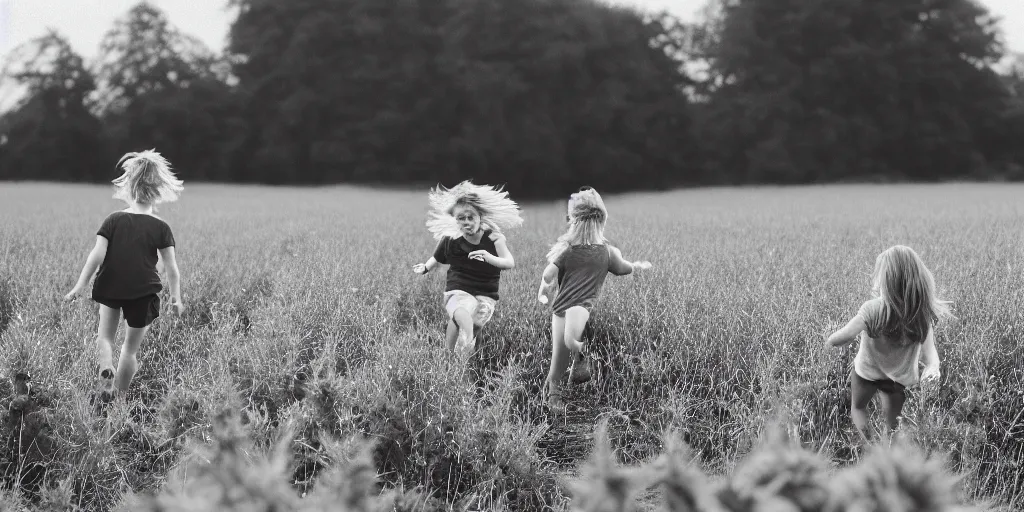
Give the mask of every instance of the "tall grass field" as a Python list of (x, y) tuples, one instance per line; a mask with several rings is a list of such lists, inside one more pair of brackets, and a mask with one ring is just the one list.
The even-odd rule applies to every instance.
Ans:
[[(625, 277), (609, 276), (584, 338), (596, 372), (589, 383), (567, 387), (565, 414), (549, 415), (541, 394), (550, 359), (550, 310), (536, 299), (545, 253), (565, 226), (565, 202), (524, 203), (525, 226), (506, 234), (517, 267), (502, 274), (500, 302), (467, 366), (454, 360), (442, 349), (446, 318), (441, 301), (446, 267), (422, 277), (410, 269), (430, 257), (435, 243), (426, 229), (426, 193), (341, 187), (308, 189), (187, 184), (181, 200), (158, 209), (174, 230), (186, 312), (178, 318), (166, 308), (141, 346), (139, 372), (126, 398), (100, 418), (88, 404), (95, 382), (96, 305), (86, 298), (65, 304), (105, 215), (122, 208), (107, 186), (0, 184), (0, 473), (0, 510), (760, 510), (1020, 510), (1024, 504), (1024, 185), (839, 186), (694, 190), (605, 197), (610, 214), (606, 234), (629, 260), (650, 259), (654, 268)], [(849, 373), (854, 349), (828, 348), (823, 337), (851, 318), (870, 295), (869, 277), (876, 255), (893, 244), (910, 245), (922, 256), (957, 317), (937, 329), (942, 376), (937, 386), (911, 388), (897, 440), (878, 435), (878, 446), (858, 446), (849, 415)], [(19, 394), (13, 381), (18, 372), (31, 374), (31, 393)], [(311, 370), (304, 384), (292, 377), (303, 364)]]

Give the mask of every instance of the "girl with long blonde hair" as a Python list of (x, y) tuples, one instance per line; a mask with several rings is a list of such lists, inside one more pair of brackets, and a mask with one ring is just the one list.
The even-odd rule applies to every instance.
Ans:
[[(180, 275), (175, 256), (175, 240), (170, 226), (155, 214), (155, 204), (176, 201), (184, 187), (170, 168), (170, 163), (153, 150), (125, 154), (116, 165), (124, 174), (112, 181), (115, 186), (114, 198), (124, 201), (128, 208), (109, 214), (98, 230), (94, 246), (74, 287), (65, 297), (68, 302), (81, 294), (95, 274), (92, 286), (92, 300), (99, 305), (99, 324), (97, 337), (99, 388), (92, 398), (98, 413), (118, 395), (126, 392), (138, 368), (137, 353), (150, 325), (160, 316), (160, 293), (164, 288), (156, 265), (161, 259), (169, 281), (171, 306), (179, 316), (183, 311), (180, 289)], [(124, 341), (116, 368), (112, 365), (112, 346), (122, 314), (127, 325)]]
[(621, 276), (630, 274), (636, 269), (649, 269), (651, 264), (645, 261), (629, 262), (624, 260), (619, 249), (609, 244), (604, 235), (608, 214), (602, 198), (594, 188), (584, 187), (570, 196), (567, 210), (568, 230), (557, 239), (547, 255), (548, 264), (543, 272), (537, 300), (544, 304), (551, 302), (552, 314), (552, 358), (547, 381), (548, 405), (554, 412), (564, 409), (561, 390), (561, 380), (570, 364), (575, 360), (570, 378), (576, 383), (590, 380), (590, 370), (582, 351), (583, 347), (582, 336), (592, 310), (599, 298), (607, 273)]
[(514, 268), (515, 262), (502, 231), (521, 226), (523, 222), (519, 206), (502, 189), (484, 185), (476, 185), (467, 180), (450, 189), (439, 186), (428, 194), (430, 210), (426, 226), (438, 242), (432, 256), (424, 263), (414, 264), (413, 271), (418, 274), (425, 275), (440, 264), (449, 264), (443, 301), (449, 318), (446, 333), (446, 346), (449, 351), (455, 351), (465, 357), (475, 348), (477, 331), (490, 321), (499, 297), (500, 273)]
[(857, 314), (843, 327), (829, 336), (826, 343), (839, 348), (855, 341), (859, 335), (860, 343), (851, 374), (851, 418), (862, 439), (867, 441), (868, 404), (879, 390), (889, 431), (897, 429), (905, 400), (905, 388), (921, 382), (936, 381), (940, 376), (940, 361), (935, 345), (935, 326), (939, 320), (950, 317), (949, 302), (938, 299), (933, 275), (916, 252), (907, 246), (897, 245), (882, 252), (876, 259), (872, 280), (872, 291), (875, 297), (862, 305)]

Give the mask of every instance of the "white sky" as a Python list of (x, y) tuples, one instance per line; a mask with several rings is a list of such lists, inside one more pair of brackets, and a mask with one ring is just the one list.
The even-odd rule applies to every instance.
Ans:
[[(0, 0), (0, 59), (6, 60), (8, 52), (18, 45), (43, 34), (48, 27), (55, 29), (69, 39), (74, 48), (88, 60), (96, 55), (102, 37), (113, 25), (115, 19), (124, 15), (139, 0)], [(184, 32), (199, 38), (215, 51), (221, 51), (226, 45), (228, 27), (236, 15), (228, 9), (226, 0), (149, 0), (167, 13), (172, 24)], [(1001, 25), (1008, 48), (1016, 52), (1024, 52), (1024, 0), (979, 0), (994, 14), (1004, 19)], [(684, 18), (689, 18), (705, 4), (705, 0), (610, 0), (616, 3), (626, 3), (653, 10), (666, 9)]]

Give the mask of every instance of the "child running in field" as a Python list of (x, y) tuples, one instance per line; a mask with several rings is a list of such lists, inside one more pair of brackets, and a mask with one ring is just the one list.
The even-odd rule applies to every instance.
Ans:
[(432, 257), (425, 262), (414, 265), (413, 271), (424, 276), (439, 264), (449, 265), (443, 299), (449, 319), (446, 334), (446, 347), (451, 351), (457, 351), (465, 357), (472, 351), (476, 344), (475, 330), (489, 323), (499, 296), (500, 271), (514, 268), (515, 263), (502, 231), (522, 225), (523, 221), (518, 205), (508, 198), (508, 193), (500, 189), (464, 181), (450, 190), (439, 186), (431, 191), (428, 197), (431, 209), (427, 223), (428, 229), (438, 242)]
[[(589, 187), (582, 187), (580, 191), (571, 195), (568, 205), (568, 231), (560, 236), (547, 255), (549, 263), (543, 273), (538, 298), (543, 305), (552, 302), (552, 359), (547, 379), (548, 407), (555, 411), (564, 410), (560, 382), (571, 361), (575, 360), (570, 378), (575, 382), (584, 382), (590, 379), (590, 371), (582, 353), (583, 346), (582, 335), (608, 272), (620, 276), (631, 274), (634, 269), (648, 269), (652, 264), (646, 261), (629, 262), (624, 260), (619, 249), (609, 244), (603, 234), (607, 219), (607, 211), (599, 192)], [(551, 300), (555, 287), (558, 294)]]
[[(851, 384), (851, 418), (862, 439), (867, 442), (867, 407), (876, 392), (880, 391), (888, 429), (892, 431), (897, 429), (905, 398), (905, 387), (938, 379), (940, 375), (940, 360), (935, 346), (934, 326), (939, 319), (949, 316), (948, 302), (937, 299), (933, 276), (916, 252), (907, 246), (897, 245), (886, 250), (877, 257), (872, 278), (872, 290), (875, 298), (864, 303), (857, 314), (843, 327), (827, 338), (828, 345), (839, 347), (852, 343), (860, 334), (860, 344), (850, 376)], [(918, 368), (923, 361), (923, 372)]]
[[(163, 288), (157, 266), (160, 258), (168, 276), (172, 306), (179, 316), (184, 310), (180, 293), (180, 276), (175, 257), (173, 234), (168, 224), (154, 214), (154, 206), (159, 203), (176, 201), (183, 187), (169, 167), (169, 163), (156, 151), (124, 154), (116, 166), (124, 173), (113, 181), (116, 188), (115, 198), (125, 201), (129, 208), (108, 215), (98, 230), (95, 245), (89, 255), (76, 285), (65, 297), (69, 302), (82, 293), (95, 273), (91, 299), (99, 304), (99, 321), (97, 341), (99, 372), (99, 388), (92, 400), (99, 413), (119, 394), (127, 390), (137, 370), (137, 353), (150, 325), (160, 315), (160, 301), (158, 294)], [(124, 342), (116, 369), (112, 366), (112, 347), (122, 312), (127, 326)]]

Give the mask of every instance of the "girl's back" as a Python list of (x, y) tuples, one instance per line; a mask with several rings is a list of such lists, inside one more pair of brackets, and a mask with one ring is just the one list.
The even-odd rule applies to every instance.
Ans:
[[(854, 363), (857, 370), (864, 378), (877, 380), (890, 379), (906, 386), (915, 384), (919, 379), (919, 371), (918, 367), (923, 343), (916, 343), (908, 339), (892, 339), (881, 332), (884, 321), (884, 300), (880, 297), (865, 302), (858, 312), (867, 327), (862, 331), (860, 347)], [(933, 336), (931, 332), (927, 336)]]
[(137, 298), (160, 292), (162, 288), (160, 277), (156, 269), (159, 250), (175, 245), (171, 229), (165, 221), (149, 214), (120, 211), (107, 216), (97, 233), (108, 240), (107, 252), (98, 272), (94, 286), (94, 295), (101, 298), (124, 300)]
[(554, 313), (560, 314), (570, 307), (577, 305), (592, 306), (593, 302), (599, 295), (608, 272), (610, 261), (609, 246), (605, 244), (583, 244), (569, 246), (553, 263), (558, 269), (558, 276), (557, 280), (559, 287), (558, 294), (552, 306)]

